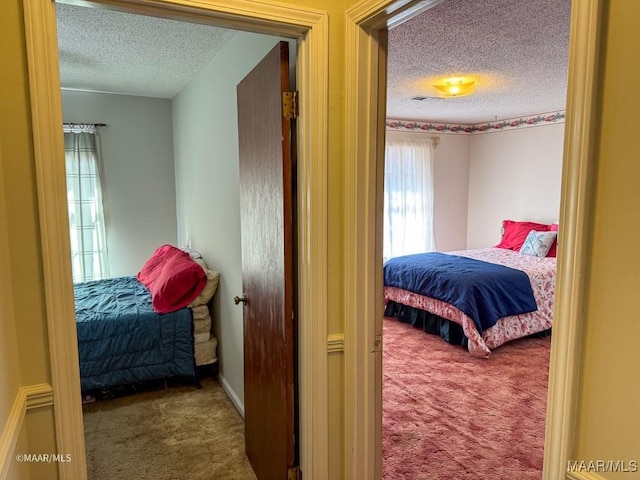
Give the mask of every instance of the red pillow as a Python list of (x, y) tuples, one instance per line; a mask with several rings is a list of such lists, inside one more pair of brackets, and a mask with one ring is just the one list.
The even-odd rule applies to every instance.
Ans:
[[(547, 257), (556, 257), (557, 255), (557, 238), (556, 238), (550, 248), (549, 252), (547, 253)], [(557, 224), (553, 224), (549, 225), (549, 231), (558, 231), (559, 225)]]
[(527, 236), (531, 230), (540, 231), (549, 231), (549, 225), (532, 222), (518, 222), (510, 220), (503, 220), (503, 226), (504, 232), (500, 243), (495, 247), (518, 251), (520, 250)]
[(207, 281), (207, 277), (203, 268), (191, 259), (188, 253), (170, 245), (163, 245), (157, 249), (145, 264), (137, 276), (138, 280), (148, 288), (152, 297), (152, 306), (157, 313), (168, 313), (185, 307), (195, 299), (203, 290)]

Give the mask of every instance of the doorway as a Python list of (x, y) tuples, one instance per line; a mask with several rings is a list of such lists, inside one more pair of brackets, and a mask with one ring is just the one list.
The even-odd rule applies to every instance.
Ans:
[[(220, 2), (214, 7), (195, 9), (186, 2), (157, 2), (151, 6), (146, 2), (132, 2), (122, 9), (132, 13), (142, 13), (181, 20), (187, 20), (267, 34), (284, 35), (298, 39), (297, 83), (301, 98), (298, 127), (299, 173), (298, 181), (300, 224), (298, 235), (299, 345), (304, 354), (299, 358), (301, 463), (311, 476), (317, 471), (319, 479), (327, 466), (320, 461), (327, 449), (327, 403), (317, 400), (326, 397), (326, 345), (327, 279), (325, 250), (327, 229), (326, 194), (327, 79), (325, 66), (328, 52), (326, 13), (266, 4), (252, 6), (251, 11), (238, 11), (235, 2)], [(38, 2), (25, 2), (25, 20), (29, 45), (28, 50), (36, 157), (38, 167), (40, 210), (45, 270), (45, 290), (48, 301), (47, 314), (50, 335), (52, 380), (54, 387), (54, 407), (58, 446), (79, 461), (60, 465), (61, 478), (84, 478), (86, 474), (78, 375), (75, 325), (73, 319), (73, 297), (70, 290), (68, 259), (60, 252), (67, 252), (69, 243), (66, 223), (63, 151), (58, 127), (62, 123), (55, 32), (55, 4), (45, 0)], [(312, 293), (309, 285), (315, 285)]]
[[(347, 84), (347, 151), (353, 152), (353, 162), (347, 164), (346, 181), (354, 207), (345, 217), (345, 231), (347, 250), (346, 282), (351, 301), (346, 304), (345, 317), (355, 319), (345, 327), (346, 376), (346, 420), (347, 476), (354, 478), (378, 478), (381, 471), (380, 453), (381, 431), (380, 427), (382, 286), (381, 263), (381, 222), (383, 165), (382, 142), (385, 117), (384, 99), (370, 93), (385, 91), (386, 29), (437, 4), (439, 0), (423, 2), (386, 2), (383, 6), (369, 2), (358, 4), (347, 10), (347, 68), (353, 69), (346, 74), (353, 80)], [(571, 23), (567, 112), (563, 167), (560, 223), (564, 240), (559, 257), (554, 317), (563, 319), (554, 328), (551, 357), (543, 478), (559, 478), (565, 474), (567, 456), (572, 444), (572, 422), (575, 415), (574, 401), (579, 358), (578, 354), (582, 284), (574, 280), (580, 277), (584, 262), (581, 256), (587, 237), (589, 174), (592, 117), (598, 28), (598, 4), (573, 2)]]
[[(395, 248), (395, 256), (435, 251), (497, 263), (519, 262), (518, 269), (529, 272), (538, 312), (517, 318), (530, 333), (551, 328), (553, 297), (541, 294), (542, 275), (533, 272), (544, 262), (552, 279), (556, 273), (556, 259), (541, 259), (491, 247), (500, 243), (500, 229), (503, 219), (536, 220), (542, 229), (558, 220), (562, 164), (570, 3), (541, 0), (520, 4), (460, 0), (441, 3), (389, 30), (385, 177), (385, 257)], [(410, 478), (416, 469), (427, 468), (434, 478), (471, 475), (510, 477), (509, 470), (540, 477), (542, 471), (550, 338), (503, 343), (513, 336), (496, 334), (513, 319), (503, 319), (480, 339), (469, 334), (469, 347), (448, 347), (438, 336), (458, 345), (468, 340), (455, 323), (440, 323), (422, 312), (438, 310), (445, 318), (453, 318), (423, 297), (412, 300), (385, 286), (386, 315), (399, 318), (383, 321), (383, 478), (391, 478), (400, 471)], [(449, 99), (436, 97), (433, 81), (454, 71), (473, 78), (477, 88), (473, 95)], [(426, 198), (420, 186), (429, 184), (434, 202), (418, 203), (424, 210), (406, 204), (403, 196)], [(497, 373), (507, 362), (506, 356), (517, 356), (520, 367), (511, 383), (507, 372)], [(551, 34), (542, 37), (526, 26), (533, 18), (544, 24)], [(519, 423), (512, 436), (504, 437), (502, 432), (511, 431), (501, 421)], [(536, 128), (526, 127), (541, 118), (551, 118), (551, 111), (560, 123), (538, 121)], [(524, 423), (519, 403), (527, 403), (530, 413)], [(433, 232), (435, 248), (422, 236), (422, 232)], [(475, 405), (471, 419), (465, 407), (457, 411), (455, 405)], [(453, 259), (429, 253), (422, 260)], [(431, 163), (433, 176), (426, 175), (420, 166)], [(385, 267), (385, 279), (389, 276), (398, 258)], [(428, 141), (438, 141), (432, 152), (425, 147)], [(402, 320), (423, 328), (405, 329)], [(488, 453), (477, 458), (471, 453), (484, 449)], [(472, 330), (473, 322), (464, 324), (464, 332)], [(476, 360), (474, 356), (490, 355), (489, 360)], [(411, 345), (423, 353), (410, 355)], [(536, 91), (536, 102), (529, 101), (531, 91)], [(483, 398), (479, 403), (472, 400), (474, 394)], [(532, 351), (519, 352), (519, 344)], [(473, 108), (490, 98), (485, 107)], [(403, 225), (404, 213), (412, 219)], [(423, 446), (413, 453), (410, 445)], [(418, 94), (423, 100), (408, 100)], [(492, 48), (475, 48), (490, 43)], [(546, 81), (546, 89), (537, 90)]]
[[(109, 214), (107, 228), (110, 278), (135, 275), (153, 251), (165, 242), (182, 247), (186, 245), (198, 251), (211, 269), (221, 272), (222, 280), (213, 308), (213, 339), (198, 334), (194, 345), (197, 368), (217, 357), (220, 366), (218, 380), (245, 420), (245, 437), (251, 442), (251, 407), (261, 406), (265, 396), (248, 395), (243, 385), (243, 340), (251, 338), (246, 327), (243, 332), (242, 308), (233, 304), (232, 297), (242, 291), (242, 267), (240, 245), (251, 245), (250, 253), (257, 250), (257, 241), (240, 242), (240, 235), (252, 225), (240, 220), (239, 200), (246, 187), (238, 182), (238, 146), (234, 139), (248, 130), (237, 125), (236, 84), (280, 38), (200, 25), (101, 9), (59, 4), (57, 14), (62, 84), (64, 88), (62, 99), (65, 121), (96, 119), (107, 124), (100, 128), (105, 209)], [(163, 93), (156, 88), (166, 84), (177, 74), (191, 71), (187, 65), (200, 57), (201, 51), (189, 45), (202, 45), (211, 50), (196, 75), (191, 74), (178, 93)], [(94, 427), (86, 439), (90, 473), (98, 471), (106, 460), (92, 453), (101, 437)], [(96, 362), (108, 370), (139, 372), (137, 365), (149, 356), (132, 354), (123, 357), (121, 368), (107, 367), (105, 362)], [(86, 376), (90, 364), (85, 334), (79, 329), (80, 373)], [(284, 42), (292, 52), (288, 57), (292, 67), (285, 75), (295, 77), (295, 44), (293, 40)], [(87, 72), (81, 75), (82, 69), (68, 59), (80, 57), (86, 51)], [(131, 81), (143, 72), (157, 72), (141, 83)], [(172, 58), (192, 57), (185, 65), (174, 66)], [(118, 382), (101, 377), (93, 385), (105, 382), (109, 386)], [(141, 68), (137, 55), (142, 50), (147, 58)], [(95, 416), (85, 415), (85, 430)], [(269, 126), (271, 122), (256, 122), (255, 128)], [(104, 74), (95, 78), (96, 64)], [(256, 305), (257, 293), (252, 292), (252, 305)], [(215, 41), (230, 38), (222, 47)], [(94, 412), (92, 406), (84, 406), (85, 412)], [(82, 387), (87, 389), (87, 379), (83, 377)], [(263, 118), (252, 111), (250, 118)], [(216, 354), (214, 346), (216, 339), (220, 339)], [(166, 59), (159, 62), (155, 52)], [(86, 39), (78, 46), (77, 38)]]

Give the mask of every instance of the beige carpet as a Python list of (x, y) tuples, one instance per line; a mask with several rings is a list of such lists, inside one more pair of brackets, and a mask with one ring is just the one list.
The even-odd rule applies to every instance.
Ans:
[(244, 452), (243, 420), (217, 381), (209, 378), (202, 381), (202, 390), (196, 389), (193, 385), (173, 386), (91, 403), (83, 405), (88, 474), (88, 480), (127, 480), (132, 479), (175, 480), (256, 480)]

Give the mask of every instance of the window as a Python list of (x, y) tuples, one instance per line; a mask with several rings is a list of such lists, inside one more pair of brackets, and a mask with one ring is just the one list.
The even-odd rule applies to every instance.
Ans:
[[(383, 259), (409, 254), (434, 251), (435, 245), (433, 226), (433, 156), (435, 147), (433, 139), (409, 138), (405, 136), (395, 136), (393, 132), (388, 132), (385, 153), (384, 199)], [(420, 134), (410, 134), (416, 137)]]
[(102, 279), (109, 277), (105, 227), (100, 178), (100, 162), (98, 150), (98, 136), (97, 127), (90, 125), (65, 125), (64, 132), (67, 190), (73, 283)]

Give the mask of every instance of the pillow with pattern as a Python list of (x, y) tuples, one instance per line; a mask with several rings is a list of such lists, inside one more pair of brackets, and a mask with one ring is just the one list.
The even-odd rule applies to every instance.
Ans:
[(528, 255), (540, 257), (546, 257), (551, 247), (556, 240), (557, 232), (555, 231), (539, 231), (531, 230), (527, 236), (519, 252), (524, 255)]

